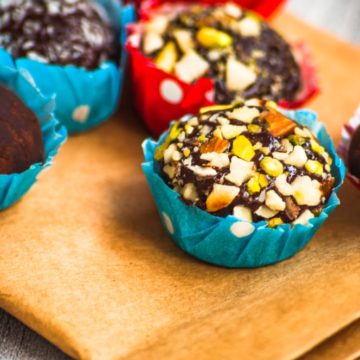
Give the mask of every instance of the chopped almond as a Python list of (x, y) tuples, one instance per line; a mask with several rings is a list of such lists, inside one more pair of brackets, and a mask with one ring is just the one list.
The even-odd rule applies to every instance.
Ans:
[(278, 137), (279, 136), (285, 136), (291, 133), (296, 127), (297, 126), (295, 122), (276, 110), (272, 108), (268, 108), (268, 113), (267, 111), (264, 115), (264, 119), (268, 122), (269, 126), (269, 127), (268, 131), (274, 136)]
[(291, 197), (286, 197), (285, 201), (286, 205), (285, 213), (287, 217), (288, 217), (290, 221), (293, 221), (298, 217), (301, 210), (301, 209), (299, 206), (298, 207), (294, 201)]
[(214, 152), (221, 153), (227, 150), (229, 145), (229, 142), (225, 139), (221, 139), (217, 137), (212, 137), (209, 141), (205, 143), (201, 146), (200, 150), (201, 154)]
[(222, 185), (218, 184), (214, 184), (213, 189), (206, 201), (206, 207), (209, 212), (215, 212), (224, 208), (230, 205), (238, 194), (240, 190), (238, 187), (234, 186)]

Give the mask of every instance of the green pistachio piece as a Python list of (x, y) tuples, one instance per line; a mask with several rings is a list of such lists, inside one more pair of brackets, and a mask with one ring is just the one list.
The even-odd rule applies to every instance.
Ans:
[(218, 47), (222, 48), (227, 47), (231, 45), (233, 41), (233, 39), (231, 36), (224, 32), (210, 27), (203, 27), (197, 32), (196, 37), (200, 44), (207, 48), (218, 48)]
[(261, 187), (259, 183), (258, 177), (257, 176), (253, 176), (247, 183), (247, 189), (250, 194), (260, 193)]
[(280, 217), (276, 217), (274, 218), (273, 218), (268, 221), (268, 225), (270, 228), (274, 228), (282, 224), (283, 224), (283, 222), (281, 218)]
[(323, 173), (323, 166), (319, 161), (313, 160), (308, 160), (305, 165), (305, 169), (309, 172), (313, 174), (320, 175), (320, 177)]
[(283, 167), (282, 163), (278, 160), (270, 157), (265, 157), (261, 160), (260, 165), (260, 167), (269, 175), (275, 177), (277, 177), (283, 173)]
[(260, 133), (261, 131), (261, 127), (259, 125), (255, 124), (249, 124), (248, 127), (247, 126), (249, 132), (252, 133)]
[(293, 134), (288, 137), (288, 139), (292, 144), (302, 146), (304, 143), (305, 145), (306, 140), (305, 138), (298, 135)]
[(233, 142), (232, 149), (233, 154), (246, 161), (251, 161), (255, 154), (255, 151), (249, 139), (243, 135), (239, 135)]

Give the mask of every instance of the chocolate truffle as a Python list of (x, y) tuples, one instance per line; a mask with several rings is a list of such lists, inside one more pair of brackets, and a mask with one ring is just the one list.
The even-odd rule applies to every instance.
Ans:
[(231, 106), (220, 105), (202, 109), (198, 115), (175, 123), (164, 141), (155, 151), (155, 159), (161, 168), (160, 173), (167, 184), (181, 195), (184, 201), (217, 216), (233, 215), (238, 218), (250, 222), (267, 221), (271, 228), (284, 223), (306, 224), (308, 220), (320, 214), (333, 189), (334, 179), (331, 173), (332, 159), (310, 130), (280, 113), (274, 103), (256, 99), (252, 99)]
[(355, 176), (360, 178), (360, 126), (358, 126), (355, 131), (352, 137), (349, 150), (348, 158), (348, 162), (350, 173)]
[(33, 164), (44, 161), (44, 149), (42, 136), (40, 126), (36, 116), (17, 96), (5, 87), (0, 86), (0, 174), (20, 173), (26, 170)]
[(216, 6), (197, 5), (189, 6), (166, 6), (155, 11), (149, 21), (144, 23), (141, 47), (143, 53), (152, 59), (158, 67), (167, 72), (175, 74), (179, 79), (187, 83), (191, 83), (202, 77), (212, 78), (215, 84), (215, 91), (214, 102), (219, 103), (229, 103), (237, 99), (246, 99), (255, 97), (273, 100), (277, 102), (281, 100), (293, 101), (301, 87), (301, 73), (290, 47), (284, 39), (265, 22), (253, 14), (244, 10), (231, 2)]
[(118, 52), (114, 30), (101, 7), (89, 0), (14, 0), (10, 1), (0, 2), (0, 46), (10, 52), (14, 58), (24, 57), (46, 63), (61, 65), (74, 65), (88, 69), (96, 69), (103, 61), (115, 60)]

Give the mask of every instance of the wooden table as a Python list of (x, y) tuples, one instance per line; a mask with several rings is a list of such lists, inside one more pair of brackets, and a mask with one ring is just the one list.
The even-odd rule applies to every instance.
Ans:
[[(360, 45), (360, 4), (359, 0), (347, 0), (345, 8), (342, 1), (336, 0), (291, 0), (288, 5), (288, 9), (303, 18), (332, 32), (341, 37)], [(27, 359), (67, 359), (69, 358), (45, 340), (23, 325), (11, 316), (0, 310), (0, 360)], [(337, 346), (341, 347), (350, 335), (359, 336), (360, 332), (360, 323), (355, 323), (337, 334), (331, 341), (332, 348)], [(306, 358), (324, 358), (325, 354), (330, 359), (329, 346), (329, 342), (324, 342), (317, 350), (309, 354)]]

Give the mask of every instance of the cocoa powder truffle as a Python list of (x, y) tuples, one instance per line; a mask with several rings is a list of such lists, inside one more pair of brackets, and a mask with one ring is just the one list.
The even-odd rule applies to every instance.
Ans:
[(34, 113), (13, 93), (5, 87), (0, 86), (0, 174), (20, 173), (26, 170), (33, 164), (44, 161), (44, 149), (41, 131), (39, 123)]
[(181, 80), (187, 83), (192, 83), (202, 77), (208, 77), (214, 80), (215, 87), (214, 102), (219, 103), (229, 103), (239, 98), (246, 99), (255, 97), (273, 100), (277, 102), (281, 100), (293, 101), (301, 87), (301, 73), (290, 47), (284, 39), (264, 21), (233, 3), (226, 3), (218, 6), (195, 5), (191, 6), (169, 5), (154, 11), (149, 21), (144, 23), (141, 49), (145, 56), (153, 59), (158, 68), (175, 75)]
[(215, 106), (203, 109), (199, 114), (188, 119), (174, 124), (165, 140), (156, 150), (155, 159), (160, 165), (160, 173), (168, 185), (180, 194), (185, 202), (218, 216), (233, 215), (244, 221), (254, 222), (266, 220), (271, 228), (284, 223), (305, 224), (312, 218), (320, 214), (334, 186), (334, 178), (331, 173), (332, 159), (309, 129), (297, 123), (280, 113), (274, 103), (253, 99), (230, 106)]
[(100, 7), (90, 0), (14, 0), (12, 1), (0, 1), (0, 46), (10, 52), (14, 58), (24, 57), (46, 63), (61, 65), (73, 65), (89, 69), (95, 69), (104, 61), (115, 60), (118, 52), (114, 30)]

